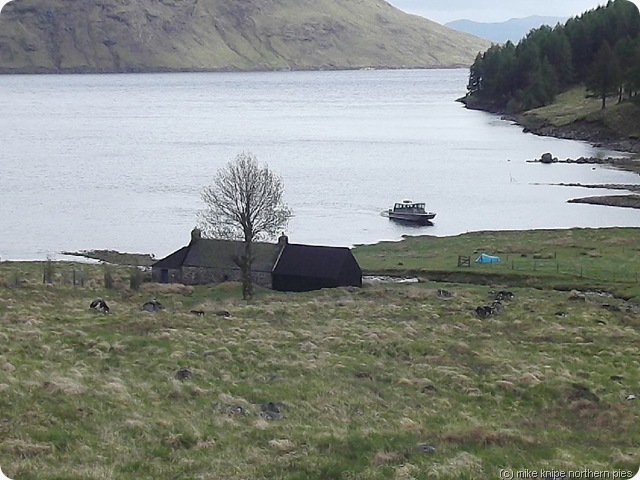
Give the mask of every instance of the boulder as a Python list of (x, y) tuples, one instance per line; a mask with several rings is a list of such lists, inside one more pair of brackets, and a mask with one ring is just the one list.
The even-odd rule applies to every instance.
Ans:
[(557, 157), (553, 157), (549, 152), (543, 154), (540, 160), (541, 163), (549, 164), (558, 162), (558, 161)]
[(142, 309), (143, 311), (154, 312), (158, 312), (164, 309), (164, 307), (161, 303), (154, 299), (143, 304)]
[(183, 367), (178, 370), (175, 375), (176, 379), (182, 380), (183, 381), (192, 377), (193, 373), (189, 368)]

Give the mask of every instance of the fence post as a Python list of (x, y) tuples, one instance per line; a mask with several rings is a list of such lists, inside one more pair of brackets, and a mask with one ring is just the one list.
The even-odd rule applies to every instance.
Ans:
[(470, 256), (460, 256), (459, 254), (458, 259), (458, 267), (470, 267)]
[(77, 287), (76, 286), (76, 272), (74, 268), (73, 270), (73, 288)]

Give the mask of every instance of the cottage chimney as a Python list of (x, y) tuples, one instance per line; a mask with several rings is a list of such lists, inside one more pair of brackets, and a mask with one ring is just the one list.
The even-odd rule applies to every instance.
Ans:
[(196, 227), (191, 231), (191, 242), (189, 243), (193, 243), (201, 239), (202, 237), (202, 233), (200, 229)]
[(278, 245), (283, 246), (287, 244), (288, 244), (288, 238), (283, 232), (279, 238), (278, 239)]

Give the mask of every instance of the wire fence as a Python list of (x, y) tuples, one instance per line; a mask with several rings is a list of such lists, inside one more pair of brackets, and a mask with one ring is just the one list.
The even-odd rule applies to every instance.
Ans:
[(93, 270), (89, 271), (79, 268), (64, 269), (53, 263), (45, 262), (41, 269), (21, 270), (17, 269), (11, 272), (6, 272), (0, 278), (0, 286), (15, 288), (25, 287), (31, 285), (40, 284), (79, 288), (105, 288), (110, 289), (129, 288), (133, 290), (138, 290), (143, 282), (150, 280), (150, 273), (134, 267), (125, 270), (119, 269), (105, 268), (101, 271)]
[(620, 282), (640, 282), (640, 271), (636, 268), (629, 268), (622, 265), (611, 267), (602, 265), (591, 266), (562, 261), (555, 258), (541, 259), (517, 257), (507, 257), (495, 263), (477, 263), (473, 261), (467, 262), (467, 256), (461, 256), (458, 262), (458, 266), (467, 266), (475, 270), (482, 269), (497, 272), (516, 272), (526, 274), (536, 274), (578, 277), (593, 280)]

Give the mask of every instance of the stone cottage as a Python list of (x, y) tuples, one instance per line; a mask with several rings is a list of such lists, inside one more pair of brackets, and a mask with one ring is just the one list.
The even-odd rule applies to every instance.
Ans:
[[(283, 235), (276, 244), (272, 243), (255, 242), (252, 247), (254, 256), (251, 275), (253, 284), (282, 291), (305, 291), (342, 286), (362, 286), (362, 272), (350, 249), (345, 247), (336, 247), (290, 244), (287, 237)], [(241, 273), (238, 260), (244, 251), (244, 242), (226, 240), (201, 238), (197, 230), (193, 231), (190, 243), (152, 265), (152, 280), (161, 283), (180, 283), (190, 285), (219, 283), (227, 281), (241, 281)]]

